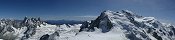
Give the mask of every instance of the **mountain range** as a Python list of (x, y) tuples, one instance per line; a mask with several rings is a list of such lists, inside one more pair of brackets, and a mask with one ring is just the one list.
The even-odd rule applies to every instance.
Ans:
[(163, 23), (159, 21), (153, 17), (146, 17), (138, 15), (137, 14), (132, 12), (128, 10), (123, 10), (115, 12), (115, 11), (106, 10), (100, 13), (102, 14), (98, 16), (95, 20), (85, 21), (67, 21), (63, 20), (53, 21), (54, 20), (43, 21), (39, 18), (31, 18), (25, 17), (24, 20), (20, 20), (2, 19), (0, 21), (0, 39), (9, 40), (174, 40), (175, 38), (175, 29), (174, 25), (169, 24), (165, 23)]

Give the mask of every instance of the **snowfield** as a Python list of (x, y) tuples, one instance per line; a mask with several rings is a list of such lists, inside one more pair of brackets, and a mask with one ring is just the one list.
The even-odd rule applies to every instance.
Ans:
[(175, 40), (175, 29), (174, 25), (163, 23), (159, 22), (158, 20), (153, 17), (145, 17), (137, 15), (134, 13), (128, 10), (124, 10), (115, 12), (114, 11), (106, 10), (107, 11), (103, 11), (100, 16), (99, 16), (94, 20), (89, 21), (85, 21), (81, 24), (74, 24), (72, 25), (68, 24), (56, 25), (52, 25), (40, 20), (40, 18), (29, 18), (25, 17), (24, 20), (23, 20), (19, 22), (15, 21), (16, 20), (2, 19), (0, 21), (0, 39), (9, 40)]
[(36, 28), (36, 32), (35, 35), (34, 35), (30, 38), (28, 39), (31, 40), (39, 40), (40, 37), (46, 34), (50, 34), (49, 35), (55, 32), (55, 31), (57, 27), (56, 25), (52, 25), (46, 24), (46, 26), (42, 25), (41, 26), (41, 27)]

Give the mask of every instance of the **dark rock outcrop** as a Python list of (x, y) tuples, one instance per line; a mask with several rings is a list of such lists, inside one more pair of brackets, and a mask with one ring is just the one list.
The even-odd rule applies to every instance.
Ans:
[(48, 40), (49, 36), (48, 34), (44, 35), (38, 40)]

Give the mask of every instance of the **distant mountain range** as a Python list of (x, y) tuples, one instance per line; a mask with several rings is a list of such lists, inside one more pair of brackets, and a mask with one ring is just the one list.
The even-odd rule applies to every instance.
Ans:
[(70, 20), (46, 20), (45, 22), (49, 24), (55, 25), (68, 24), (82, 24), (84, 21)]
[(144, 17), (136, 14), (128, 10), (123, 10), (115, 12), (115, 11), (106, 10), (102, 12), (100, 16), (98, 16), (95, 20), (87, 21), (68, 20), (49, 20), (43, 21), (39, 18), (31, 18), (25, 17), (24, 20), (19, 20), (1, 19), (0, 22), (0, 39), (9, 40), (174, 40), (175, 38), (175, 26), (170, 24), (163, 23), (159, 21), (153, 17)]

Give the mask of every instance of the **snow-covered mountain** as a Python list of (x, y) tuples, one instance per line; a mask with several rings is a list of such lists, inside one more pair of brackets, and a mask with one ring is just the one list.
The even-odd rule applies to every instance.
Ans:
[[(121, 34), (122, 32), (121, 36), (122, 35), (126, 37), (126, 39), (135, 40), (157, 40), (155, 39), (160, 40), (175, 40), (175, 32), (174, 28), (175, 29), (173, 25), (162, 23), (158, 21), (153, 17), (145, 17), (137, 15), (134, 13), (130, 11), (126, 10), (124, 10), (116, 12), (108, 10), (103, 12), (102, 12), (100, 16), (95, 20), (91, 21), (91, 23), (89, 23), (87, 22), (86, 24), (82, 24), (86, 26), (81, 27), (80, 33), (82, 31), (88, 31), (93, 32), (97, 30), (99, 30), (103, 33), (105, 34), (106, 33), (115, 33), (115, 31), (117, 35), (118, 31), (119, 29)], [(109, 40), (111, 40), (110, 38)]]
[(37, 32), (35, 31), (38, 26), (39, 28), (41, 24), (44, 25), (44, 22), (40, 21), (40, 18), (36, 19), (37, 18), (28, 18), (26, 16), (22, 22), (19, 22), (14, 20), (6, 19), (2, 19), (0, 22), (0, 31), (1, 29), (0, 34), (0, 39), (11, 40), (17, 39), (19, 40), (22, 39), (20, 40), (28, 38), (35, 34)]
[(107, 11), (103, 11), (99, 17), (98, 15), (98, 18), (94, 20), (88, 21), (86, 21), (81, 24), (75, 24), (71, 25), (67, 24), (57, 25), (52, 25), (47, 23), (43, 21), (42, 22), (40, 18), (29, 18), (25, 17), (23, 21), (19, 22), (14, 20), (5, 19), (1, 19), (0, 24), (0, 39), (11, 40), (175, 40), (175, 29), (174, 25), (164, 23), (160, 22), (156, 19), (153, 17), (146, 17), (140, 16), (132, 12), (127, 10), (123, 10), (115, 12), (114, 11), (106, 10)]
[[(75, 24), (71, 25), (67, 24), (66, 26), (66, 24), (60, 25), (54, 25), (48, 24), (43, 21), (40, 20), (40, 18), (29, 18), (25, 17), (24, 20), (20, 21), (13, 20), (9, 19), (1, 19), (0, 22), (0, 39), (9, 40), (47, 40), (44, 36), (45, 35), (50, 35), (48, 40), (54, 39), (54, 37), (59, 36), (59, 34), (61, 34), (70, 33), (68, 32), (73, 33), (74, 31), (74, 34), (76, 34), (75, 32), (79, 32), (78, 28), (79, 29), (81, 25), (82, 24)], [(73, 32), (71, 32), (72, 30)]]

